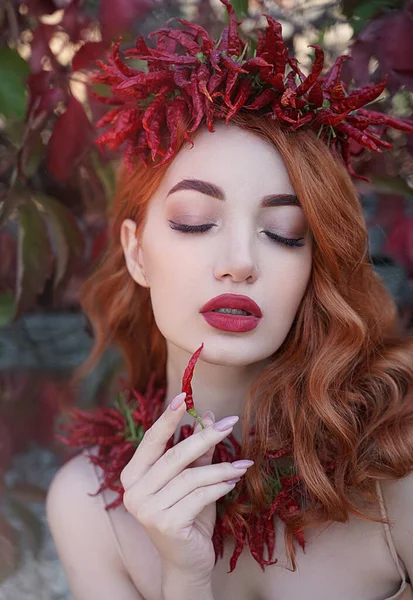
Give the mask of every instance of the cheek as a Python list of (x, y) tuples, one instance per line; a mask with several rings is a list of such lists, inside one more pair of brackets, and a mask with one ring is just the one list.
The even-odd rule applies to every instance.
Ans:
[(312, 256), (310, 248), (304, 252), (295, 254), (291, 253), (275, 266), (273, 264), (272, 273), (273, 273), (270, 294), (268, 295), (275, 300), (271, 305), (274, 311), (280, 310), (284, 315), (294, 317), (297, 310), (304, 295), (311, 275), (312, 265)]

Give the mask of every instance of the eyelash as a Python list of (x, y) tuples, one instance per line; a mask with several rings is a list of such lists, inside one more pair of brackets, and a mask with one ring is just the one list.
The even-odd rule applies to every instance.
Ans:
[[(170, 222), (172, 230), (177, 230), (186, 233), (203, 233), (211, 229), (215, 225), (211, 224), (200, 225), (198, 226), (181, 224), (177, 224), (171, 221)], [(289, 247), (300, 247), (304, 246), (304, 243), (299, 243), (305, 238), (285, 238), (271, 232), (265, 231), (264, 233), (272, 240), (278, 243), (280, 243)]]

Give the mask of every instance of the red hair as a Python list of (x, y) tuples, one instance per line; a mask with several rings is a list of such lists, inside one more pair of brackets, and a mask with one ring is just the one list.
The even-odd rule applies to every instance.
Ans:
[[(376, 501), (374, 480), (405, 477), (413, 468), (412, 341), (402, 338), (397, 325), (397, 312), (394, 302), (373, 270), (368, 257), (368, 237), (357, 193), (345, 167), (311, 131), (283, 131), (277, 121), (243, 112), (232, 118), (232, 123), (258, 135), (276, 147), (283, 159), (293, 186), (309, 223), (313, 238), (313, 265), (309, 284), (289, 334), (252, 386), (246, 403), (242, 436), (242, 455), (255, 460), (255, 466), (245, 475), (253, 510), (260, 511), (268, 506), (263, 484), (264, 452), (273, 453), (285, 448), (293, 448), (295, 462), (311, 499), (310, 505), (288, 520), (286, 530), (286, 546), (294, 565), (293, 528), (315, 526), (334, 521), (345, 522), (350, 514), (376, 521), (380, 519), (365, 512), (365, 502)], [(141, 392), (145, 390), (151, 372), (155, 371), (157, 384), (164, 385), (166, 377), (166, 342), (155, 323), (148, 289), (136, 285), (127, 271), (120, 241), (120, 226), (126, 217), (136, 221), (139, 233), (144, 224), (146, 209), (168, 166), (146, 168), (140, 162), (131, 173), (121, 169), (112, 217), (112, 234), (109, 247), (101, 265), (84, 286), (83, 305), (94, 327), (96, 344), (87, 365), (95, 363), (107, 345), (113, 342), (121, 348), (126, 359), (131, 385)], [(230, 508), (242, 518), (247, 507), (235, 504)], [(334, 460), (334, 469), (327, 473), (322, 464)], [(255, 439), (248, 437), (251, 426), (258, 432)], [(182, 123), (178, 149), (184, 144)]]

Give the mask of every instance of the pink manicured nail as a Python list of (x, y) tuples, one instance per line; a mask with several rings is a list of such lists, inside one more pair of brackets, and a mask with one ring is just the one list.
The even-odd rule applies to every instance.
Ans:
[(214, 424), (214, 428), (219, 431), (224, 431), (232, 427), (239, 420), (239, 416), (232, 416), (230, 417), (226, 417)]
[(254, 461), (250, 460), (239, 460), (231, 463), (233, 467), (241, 469), (247, 468), (251, 467), (254, 463)]
[(241, 479), (242, 478), (237, 478), (235, 479), (227, 480), (227, 483), (230, 484), (239, 482)]
[(170, 408), (173, 410), (177, 410), (182, 404), (186, 396), (186, 392), (182, 392), (174, 398), (170, 404)]

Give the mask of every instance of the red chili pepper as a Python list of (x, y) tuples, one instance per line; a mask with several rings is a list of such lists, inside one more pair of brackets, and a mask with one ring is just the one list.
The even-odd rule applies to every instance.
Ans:
[(170, 88), (172, 88), (174, 71), (156, 71), (154, 72), (146, 73), (142, 73), (139, 75), (123, 81), (118, 85), (116, 89), (120, 90), (124, 90), (130, 87), (142, 87), (146, 89), (150, 86), (169, 85)]
[(299, 77), (301, 82), (303, 82), (306, 78), (305, 74), (299, 69), (298, 65), (298, 61), (296, 58), (287, 56), (287, 61), (294, 73), (296, 73)]
[(227, 50), (229, 57), (234, 55), (238, 57), (241, 53), (245, 44), (241, 40), (238, 33), (238, 29), (236, 15), (234, 9), (229, 0), (220, 0), (226, 6), (229, 20), (228, 31), (228, 41)]
[(252, 91), (252, 87), (251, 83), (249, 79), (244, 79), (241, 84), (237, 93), (234, 100), (234, 104), (230, 111), (229, 111), (225, 121), (228, 126), (228, 124), (230, 119), (239, 112), (244, 105), (250, 95)]
[[(176, 20), (183, 25), (193, 30), (196, 34), (200, 36), (203, 42), (203, 52), (205, 53), (209, 52), (213, 50), (214, 44), (206, 30), (201, 26), (197, 24), (193, 23), (182, 18), (177, 18)], [(168, 20), (168, 24), (169, 23), (172, 19)]]
[(121, 60), (120, 55), (120, 46), (122, 39), (120, 38), (113, 46), (112, 51), (112, 55), (110, 58), (110, 62), (115, 65), (118, 70), (123, 76), (128, 77), (133, 77), (140, 73), (140, 71), (136, 69), (133, 69), (129, 67)]
[(321, 73), (324, 65), (324, 53), (320, 45), (313, 44), (308, 46), (315, 49), (315, 59), (312, 66), (311, 71), (307, 78), (297, 87), (296, 92), (297, 96), (301, 96), (309, 90), (311, 86), (315, 83), (318, 77)]
[(202, 120), (204, 116), (203, 102), (202, 97), (198, 89), (198, 85), (196, 72), (192, 71), (190, 80), (191, 84), (189, 90), (192, 100), (192, 116), (194, 120), (194, 124), (189, 131), (190, 134), (197, 129)]
[(202, 64), (198, 67), (197, 71), (198, 87), (200, 92), (206, 96), (212, 103), (213, 101), (210, 95), (207, 88), (208, 83), (210, 78), (210, 74), (208, 66), (206, 64)]
[(350, 109), (341, 114), (337, 114), (328, 109), (321, 109), (317, 114), (316, 123), (323, 124), (334, 127), (340, 123), (346, 118), (350, 111)]
[(311, 104), (314, 109), (321, 107), (323, 103), (323, 97), (322, 82), (316, 81), (310, 90), (308, 96), (308, 100), (309, 104)]
[(177, 143), (177, 127), (179, 122), (185, 113), (186, 107), (185, 101), (182, 97), (178, 96), (166, 105), (166, 121), (170, 134), (170, 138), (169, 147), (164, 157), (159, 166), (166, 163), (175, 154)]
[(413, 120), (400, 120), (385, 114), (375, 111), (360, 108), (357, 113), (370, 121), (368, 122), (372, 125), (382, 125), (393, 128), (400, 131), (408, 133), (413, 134)]
[(228, 56), (224, 55), (221, 55), (221, 62), (230, 72), (243, 73), (247, 73), (247, 71), (238, 63)]
[(245, 109), (254, 110), (258, 110), (266, 106), (272, 102), (277, 96), (277, 91), (267, 88), (257, 96), (253, 102), (249, 105), (244, 106)]
[(342, 55), (337, 58), (330, 71), (326, 77), (324, 84), (324, 91), (327, 92), (331, 100), (334, 101), (343, 99), (345, 96), (342, 85), (341, 78), (341, 73), (344, 61), (349, 59), (353, 60), (353, 57), (349, 55)]
[(238, 559), (242, 552), (244, 545), (245, 545), (243, 539), (238, 539), (237, 538), (235, 547), (232, 555), (230, 561), (230, 571), (227, 571), (227, 573), (231, 573), (235, 568), (238, 561)]
[(198, 53), (202, 52), (202, 50), (198, 43), (193, 40), (188, 34), (182, 31), (177, 30), (173, 30), (167, 27), (163, 27), (155, 31), (153, 31), (148, 34), (148, 38), (150, 39), (156, 35), (162, 34), (165, 36), (177, 41), (184, 49), (188, 51), (190, 55), (194, 56)]
[(164, 120), (165, 114), (165, 107), (163, 106), (158, 110), (152, 118), (150, 122), (150, 128), (147, 134), (148, 145), (152, 152), (151, 154), (153, 162), (157, 154), (164, 156), (164, 152), (159, 149), (161, 141), (160, 131)]
[(341, 153), (345, 164), (348, 171), (350, 175), (358, 179), (372, 183), (371, 180), (363, 176), (359, 175), (355, 172), (351, 162), (349, 143), (347, 139), (341, 142)]
[(201, 345), (194, 353), (190, 359), (188, 364), (183, 375), (181, 391), (186, 392), (186, 396), (185, 401), (187, 408), (187, 412), (193, 416), (198, 420), (200, 419), (195, 411), (194, 406), (191, 383), (195, 366), (201, 352), (205, 344), (201, 344)]
[(142, 124), (143, 128), (148, 132), (150, 132), (150, 121), (154, 115), (164, 104), (166, 100), (169, 89), (165, 86), (160, 90), (159, 94), (151, 103), (145, 111), (143, 115)]
[(347, 123), (341, 123), (335, 125), (335, 129), (340, 132), (345, 134), (356, 141), (361, 145), (376, 151), (381, 152), (380, 148), (368, 137), (363, 132), (359, 130)]
[(191, 72), (189, 68), (183, 67), (178, 67), (174, 72), (174, 83), (180, 88), (185, 88), (191, 85), (189, 80), (190, 74)]
[(221, 57), (221, 53), (219, 50), (215, 49), (211, 49), (209, 56), (211, 63), (212, 66), (216, 71), (221, 72), (221, 67), (220, 69), (219, 62)]
[(207, 126), (210, 132), (214, 132), (215, 131), (214, 126), (214, 113), (213, 104), (207, 100), (206, 100), (204, 104), (205, 113)]
[(232, 71), (227, 74), (226, 84), (224, 96), (224, 100), (227, 105), (231, 108), (233, 107), (230, 97), (231, 92), (238, 78), (238, 73)]
[(260, 53), (257, 52), (257, 56), (267, 54), (263, 58), (271, 61), (274, 66), (275, 71), (274, 74), (281, 73), (284, 77), (287, 62), (288, 52), (282, 37), (282, 28), (281, 24), (274, 20), (270, 15), (264, 14), (267, 20), (268, 24), (261, 46)]
[(333, 104), (332, 107), (336, 112), (343, 112), (347, 110), (355, 110), (373, 101), (382, 93), (386, 86), (386, 80), (384, 80), (378, 84), (366, 86), (360, 90), (356, 90), (350, 93), (347, 97), (340, 101)]
[[(148, 61), (155, 60), (160, 63), (170, 63), (178, 65), (197, 66), (200, 64), (200, 60), (196, 57), (180, 55), (175, 55), (169, 56), (162, 53), (156, 54), (155, 49), (153, 51), (155, 58), (152, 56), (139, 56), (139, 60), (146, 60)], [(129, 53), (132, 57), (134, 51), (130, 49)]]
[(208, 83), (208, 84), (207, 88), (209, 93), (213, 96), (215, 91), (225, 80), (227, 76), (228, 72), (225, 70), (220, 70), (222, 71), (212, 74), (212, 75)]
[(261, 57), (256, 56), (247, 60), (242, 64), (242, 68), (247, 71), (251, 72), (258, 68), (263, 67), (271, 67), (271, 64), (266, 61)]

